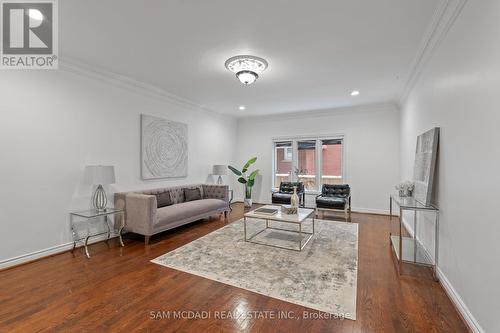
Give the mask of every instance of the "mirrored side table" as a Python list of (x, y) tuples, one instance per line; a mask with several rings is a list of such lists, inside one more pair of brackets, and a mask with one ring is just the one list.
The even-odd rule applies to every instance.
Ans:
[[(107, 208), (105, 211), (99, 211), (94, 209), (70, 213), (70, 221), (73, 240), (73, 245), (72, 252), (75, 250), (77, 243), (83, 243), (87, 258), (91, 258), (88, 247), (88, 243), (90, 238), (102, 235), (107, 235), (106, 241), (110, 239), (112, 232), (116, 232), (119, 238), (119, 242), (122, 247), (124, 246), (122, 236), (125, 220), (125, 212), (123, 209)], [(122, 215), (120, 227), (116, 231), (114, 227), (110, 227), (108, 216), (120, 214)]]
[[(396, 194), (390, 195), (390, 221), (391, 225), (390, 240), (391, 247), (395, 255), (398, 262), (398, 268), (399, 274), (402, 274), (403, 264), (406, 263), (432, 267), (434, 279), (438, 281), (437, 274), (438, 248), (439, 244), (439, 209), (435, 206), (431, 205), (427, 206), (420, 203), (412, 197), (401, 197)], [(429, 212), (434, 214), (434, 247), (433, 256), (431, 256), (429, 251), (418, 237), (418, 225), (417, 212)], [(403, 215), (404, 211), (413, 211), (413, 231), (409, 230), (403, 223)], [(399, 207), (399, 220), (395, 231), (393, 227), (393, 210), (394, 206)]]

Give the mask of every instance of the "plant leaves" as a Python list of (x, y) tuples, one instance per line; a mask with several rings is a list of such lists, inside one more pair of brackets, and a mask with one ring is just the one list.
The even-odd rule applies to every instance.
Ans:
[(247, 184), (247, 180), (245, 178), (241, 177), (239, 179), (238, 177), (238, 182), (242, 183), (243, 184)]
[(254, 157), (247, 161), (247, 162), (244, 166), (242, 171), (243, 171), (244, 174), (247, 171), (251, 164), (255, 163), (257, 159), (257, 157)]
[(240, 176), (243, 174), (240, 171), (233, 167), (229, 165), (228, 164), (228, 169), (229, 169), (235, 174), (238, 176)]
[(255, 179), (249, 179), (247, 185), (247, 186), (251, 188), (252, 187), (253, 187), (255, 183)]
[(254, 171), (248, 176), (248, 180), (254, 180), (258, 174), (259, 173), (259, 169), (258, 169)]

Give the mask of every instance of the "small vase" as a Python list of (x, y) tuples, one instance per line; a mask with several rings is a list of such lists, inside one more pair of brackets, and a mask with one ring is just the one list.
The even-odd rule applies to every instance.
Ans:
[(299, 198), (297, 194), (297, 188), (298, 187), (294, 186), (294, 191), (291, 197), (291, 206), (292, 210), (297, 210), (299, 206)]

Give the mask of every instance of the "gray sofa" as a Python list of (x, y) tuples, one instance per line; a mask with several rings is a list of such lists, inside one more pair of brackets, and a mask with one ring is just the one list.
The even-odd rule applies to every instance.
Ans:
[[(137, 192), (127, 192), (115, 193), (114, 198), (114, 202), (115, 208), (125, 208), (125, 230), (145, 236), (145, 243), (148, 244), (151, 236), (157, 233), (212, 216), (224, 213), (226, 217), (229, 210), (229, 190), (227, 185), (197, 184), (187, 185), (148, 190)], [(201, 199), (190, 201), (185, 201), (185, 189), (194, 189), (196, 188), (200, 189)], [(158, 198), (163, 198), (168, 191), (171, 204), (164, 207), (158, 208)], [(116, 223), (120, 224), (122, 222), (117, 219)]]

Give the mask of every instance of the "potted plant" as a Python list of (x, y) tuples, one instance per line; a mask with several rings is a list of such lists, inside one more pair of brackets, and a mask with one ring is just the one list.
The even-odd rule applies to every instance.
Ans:
[(228, 167), (235, 175), (239, 177), (237, 181), (244, 185), (245, 189), (245, 193), (244, 206), (247, 207), (252, 207), (252, 188), (255, 183), (255, 179), (259, 172), (259, 170), (257, 169), (253, 171), (247, 176), (248, 169), (252, 164), (256, 162), (257, 158), (258, 157), (254, 157), (249, 160), (246, 163), (241, 170), (241, 171), (230, 165)]

